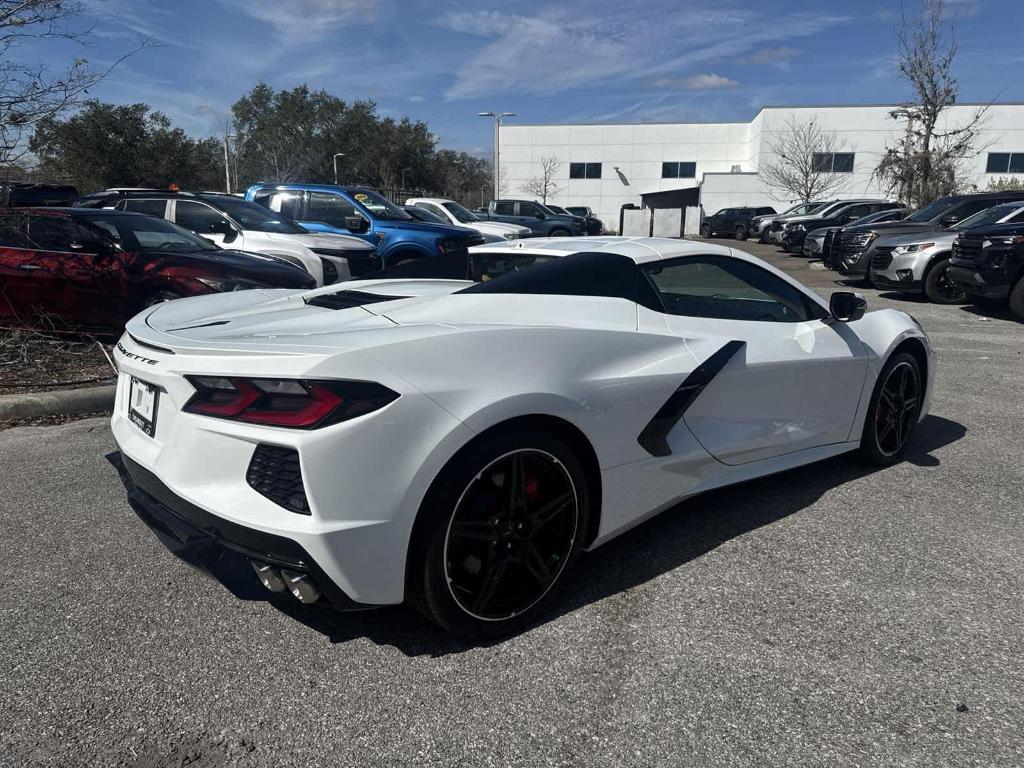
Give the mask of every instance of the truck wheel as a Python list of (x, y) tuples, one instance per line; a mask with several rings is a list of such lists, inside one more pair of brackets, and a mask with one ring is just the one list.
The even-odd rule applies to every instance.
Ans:
[(956, 304), (963, 303), (966, 299), (966, 293), (948, 278), (948, 270), (950, 266), (950, 259), (946, 257), (936, 262), (929, 268), (924, 281), (924, 294), (931, 302), (941, 304)]
[(746, 227), (742, 225), (738, 225), (735, 230), (735, 239), (739, 241), (745, 241), (748, 236), (748, 232)]
[(700, 231), (701, 237), (706, 238), (711, 238), (713, 234), (710, 224), (702, 224)]
[(1012, 314), (1019, 320), (1024, 321), (1024, 276), (1022, 276), (1011, 290), (1009, 296), (1009, 307)]
[(567, 237), (571, 235), (570, 231), (563, 229), (556, 229), (551, 231), (549, 236), (554, 237)]

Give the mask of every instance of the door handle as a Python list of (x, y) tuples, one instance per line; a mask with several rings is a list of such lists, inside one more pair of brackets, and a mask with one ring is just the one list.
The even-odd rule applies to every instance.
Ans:
[(29, 271), (33, 271), (37, 270), (41, 268), (38, 264), (21, 264), (18, 269)]

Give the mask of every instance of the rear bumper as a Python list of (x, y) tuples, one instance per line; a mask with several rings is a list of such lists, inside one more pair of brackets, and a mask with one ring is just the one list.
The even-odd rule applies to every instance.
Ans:
[(992, 270), (983, 270), (979, 271), (961, 266), (951, 265), (947, 273), (949, 279), (971, 296), (993, 299), (1003, 299), (1008, 297), (1011, 288), (1008, 276), (1005, 272)]
[(355, 602), (334, 583), (303, 547), (294, 540), (237, 524), (214, 515), (177, 496), (153, 474), (120, 452), (107, 455), (124, 485), (130, 506), (167, 549), (179, 558), (204, 571), (220, 582), (237, 598), (251, 600), (266, 599), (269, 594), (259, 582), (251, 563), (269, 564), (309, 575), (331, 606), (340, 610), (360, 610), (376, 606)]

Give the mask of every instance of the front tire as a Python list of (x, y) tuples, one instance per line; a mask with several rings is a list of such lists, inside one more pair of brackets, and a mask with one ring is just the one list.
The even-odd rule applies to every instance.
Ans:
[(887, 361), (878, 378), (869, 405), (859, 451), (861, 458), (868, 463), (878, 466), (885, 466), (898, 462), (905, 450), (918, 419), (924, 395), (923, 380), (918, 359), (908, 353), (901, 352), (894, 355)]
[(946, 258), (937, 262), (930, 267), (924, 281), (924, 294), (931, 302), (939, 304), (962, 304), (967, 300), (966, 293), (949, 280), (948, 275), (950, 264), (950, 259)]
[(516, 428), (486, 436), (455, 457), (438, 476), (420, 511), (418, 552), (413, 552), (410, 591), (420, 610), (432, 621), (448, 631), (474, 640), (510, 635), (531, 623), (578, 555), (588, 528), (590, 507), (585, 470), (572, 449), (557, 437), (539, 430)]
[(550, 234), (551, 237), (568, 237), (572, 235), (568, 230), (562, 229), (554, 229)]
[(701, 237), (708, 239), (712, 238), (713, 232), (711, 226), (708, 224), (702, 224), (700, 231)]
[(1011, 314), (1019, 320), (1024, 321), (1024, 277), (1021, 277), (1010, 291), (1009, 298), (1009, 307)]

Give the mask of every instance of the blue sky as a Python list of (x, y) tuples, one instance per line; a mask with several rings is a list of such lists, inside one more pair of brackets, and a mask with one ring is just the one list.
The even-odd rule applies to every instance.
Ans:
[[(499, 3), (397, 0), (81, 0), (89, 10), (79, 25), (96, 25), (89, 48), (43, 41), (19, 52), (18, 59), (59, 62), (78, 54), (99, 67), (147, 36), (160, 45), (131, 57), (94, 91), (95, 98), (117, 102), (145, 102), (163, 111), (192, 135), (208, 135), (237, 98), (261, 79), (280, 89), (306, 83), (347, 99), (372, 98), (384, 114), (425, 119), (446, 147), (489, 152), (492, 127), (475, 113), (492, 108), (517, 112), (519, 122), (595, 122), (747, 120), (764, 104), (875, 103), (906, 99), (908, 92), (895, 76), (892, 62), (901, 6), (891, 0), (802, 1), (670, 0), (523, 0)], [(962, 101), (1024, 101), (1024, 46), (1018, 33), (1024, 28), (1023, 0), (946, 0), (961, 43), (957, 66)], [(905, 0), (908, 13), (916, 10), (918, 0)]]

